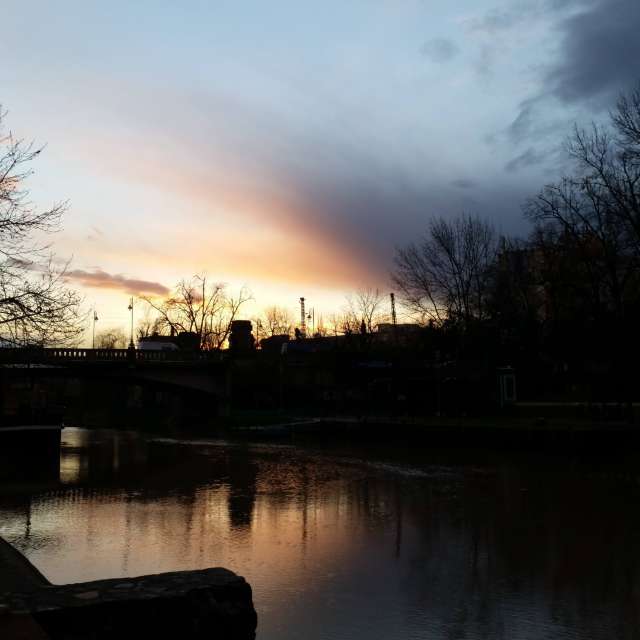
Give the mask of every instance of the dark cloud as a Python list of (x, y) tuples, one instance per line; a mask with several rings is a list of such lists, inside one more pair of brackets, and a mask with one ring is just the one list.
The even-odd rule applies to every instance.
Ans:
[[(521, 102), (518, 113), (505, 132), (510, 141), (517, 144), (532, 140), (559, 138), (568, 132), (572, 122), (590, 113), (598, 112), (611, 107), (619, 94), (627, 90), (640, 80), (640, 67), (636, 64), (640, 57), (640, 0), (556, 0), (546, 3), (547, 12), (557, 13), (554, 30), (558, 35), (558, 53), (554, 62), (543, 71), (539, 91)], [(507, 171), (516, 171), (534, 158), (528, 149), (506, 165)], [(559, 101), (562, 107), (563, 116), (551, 116), (548, 108)]]
[(588, 101), (608, 107), (612, 99), (621, 91), (626, 90), (640, 79), (640, 0), (599, 0), (587, 9), (562, 21), (559, 27), (561, 38), (561, 54), (559, 60), (546, 76), (546, 85), (554, 96), (566, 103)]
[(494, 8), (487, 12), (483, 15), (470, 21), (469, 26), (472, 31), (485, 33), (489, 35), (494, 35), (498, 32), (510, 29), (517, 25), (527, 16), (531, 14), (533, 6), (520, 2), (512, 6), (506, 7)]
[(473, 180), (464, 178), (459, 178), (461, 179), (456, 179), (451, 181), (451, 185), (460, 189), (470, 189), (476, 187), (477, 183)]
[(448, 39), (444, 38), (436, 38), (426, 42), (421, 49), (422, 53), (433, 62), (438, 63), (444, 63), (449, 61), (456, 57), (459, 52), (459, 48), (455, 43)]
[(466, 27), (471, 36), (479, 39), (479, 44), (474, 66), (479, 74), (486, 77), (491, 75), (496, 61), (504, 56), (509, 48), (508, 41), (511, 34), (516, 33), (526, 24), (530, 24), (545, 16), (549, 9), (550, 0), (512, 0), (509, 4), (493, 8), (481, 14), (466, 21)]
[(547, 159), (548, 153), (537, 150), (532, 147), (530, 147), (510, 160), (505, 166), (505, 171), (512, 173), (524, 168), (537, 165)]
[(85, 286), (89, 287), (120, 290), (129, 294), (138, 295), (144, 294), (161, 295), (168, 295), (170, 291), (167, 287), (157, 282), (128, 278), (120, 274), (110, 274), (100, 269), (95, 269), (92, 271), (88, 271), (76, 269), (67, 272), (65, 275), (67, 279), (75, 281)]
[[(522, 101), (519, 106), (518, 114), (505, 130), (506, 136), (509, 141), (515, 144), (525, 143), (532, 140), (553, 139), (557, 141), (564, 138), (569, 131), (575, 119), (573, 113), (564, 111), (560, 114), (550, 115), (544, 110), (549, 96), (540, 95)], [(500, 138), (496, 136), (489, 136), (486, 141), (490, 144), (494, 143)]]
[(517, 116), (507, 128), (507, 133), (510, 139), (514, 142), (519, 142), (525, 138), (530, 134), (531, 130), (535, 123), (534, 114), (535, 116), (535, 106), (538, 100), (534, 99), (522, 101), (520, 106), (520, 110)]
[[(466, 211), (488, 218), (504, 231), (519, 233), (527, 226), (521, 214), (521, 204), (536, 188), (514, 180), (489, 179), (481, 191), (472, 187), (477, 183), (470, 179), (460, 178), (447, 183), (413, 181), (393, 172), (381, 171), (358, 177), (351, 175), (348, 182), (335, 180), (323, 186), (309, 180), (305, 189), (305, 195), (322, 221), (322, 227), (332, 235), (334, 243), (341, 243), (376, 275), (385, 273), (392, 260), (394, 248), (408, 243), (424, 232), (429, 220), (434, 216), (456, 216)], [(303, 183), (297, 182), (300, 189)]]
[(514, 29), (538, 19), (548, 17), (549, 13), (563, 11), (592, 2), (592, 0), (520, 0), (512, 1), (505, 5), (493, 8), (482, 15), (468, 21), (467, 25), (470, 31), (479, 33), (489, 36), (495, 36)]
[(510, 55), (515, 43), (520, 42), (524, 33), (542, 24), (547, 30), (565, 16), (574, 15), (576, 11), (592, 4), (594, 0), (511, 0), (465, 21), (467, 32), (479, 42), (475, 65), (477, 72), (484, 77), (492, 74), (494, 64), (499, 60)]

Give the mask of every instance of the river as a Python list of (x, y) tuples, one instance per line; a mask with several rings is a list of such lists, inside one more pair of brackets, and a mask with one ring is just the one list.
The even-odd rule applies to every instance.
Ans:
[(3, 485), (0, 491), (0, 534), (16, 546), (55, 584), (222, 565), (242, 575), (252, 584), (260, 640), (306, 639), (341, 640), (475, 639), (536, 640), (540, 639), (621, 640), (639, 637), (640, 473), (635, 455), (609, 457), (606, 461), (474, 450), (435, 450), (397, 445), (387, 447), (280, 443), (254, 444), (201, 440), (169, 440), (125, 432), (64, 429), (59, 477), (41, 483)]

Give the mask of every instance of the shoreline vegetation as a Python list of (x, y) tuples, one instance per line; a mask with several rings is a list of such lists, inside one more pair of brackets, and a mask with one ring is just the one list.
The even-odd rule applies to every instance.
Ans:
[[(142, 428), (133, 425), (121, 426), (123, 430), (132, 429), (165, 437), (231, 438), (244, 441), (283, 440), (321, 440), (327, 444), (357, 440), (395, 444), (412, 443), (459, 448), (514, 448), (535, 449), (539, 447), (565, 449), (617, 449), (640, 443), (640, 427), (636, 421), (624, 418), (630, 410), (636, 417), (640, 410), (640, 402), (627, 407), (615, 404), (587, 405), (583, 403), (548, 403), (521, 403), (506, 414), (489, 416), (410, 416), (338, 414), (328, 415), (288, 412), (237, 412), (208, 427), (181, 428), (176, 430), (159, 430), (148, 424)], [(68, 424), (66, 427), (93, 428), (85, 425)]]

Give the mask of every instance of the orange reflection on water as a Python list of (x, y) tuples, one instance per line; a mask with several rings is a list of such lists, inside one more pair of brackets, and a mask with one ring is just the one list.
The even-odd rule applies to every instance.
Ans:
[(219, 566), (230, 568), (249, 579), (259, 617), (259, 638), (383, 638), (432, 637), (507, 638), (570, 637), (581, 640), (604, 640), (612, 627), (620, 630), (617, 637), (630, 640), (639, 620), (635, 603), (636, 561), (640, 556), (640, 519), (625, 507), (640, 492), (634, 475), (609, 474), (540, 466), (537, 460), (531, 471), (507, 462), (456, 465), (436, 463), (419, 467), (332, 456), (287, 446), (251, 446), (201, 442), (149, 441), (130, 433), (65, 431), (60, 482), (48, 490), (0, 497), (0, 533), (21, 549), (54, 583)]

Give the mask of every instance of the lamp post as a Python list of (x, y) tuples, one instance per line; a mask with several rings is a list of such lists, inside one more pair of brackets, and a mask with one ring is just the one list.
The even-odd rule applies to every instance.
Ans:
[(314, 337), (315, 331), (315, 311), (314, 307), (310, 309), (310, 313), (306, 316), (308, 317), (306, 318), (311, 320), (312, 331), (311, 336)]
[(128, 306), (128, 310), (130, 311), (131, 315), (131, 322), (130, 341), (129, 348), (132, 349), (134, 348), (133, 335), (133, 320), (134, 300), (131, 296), (130, 301), (130, 302)]
[(95, 325), (98, 320), (98, 316), (94, 307), (93, 319), (92, 328), (92, 349), (95, 349)]

